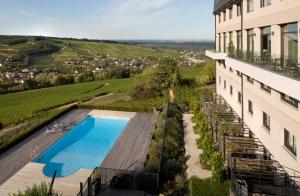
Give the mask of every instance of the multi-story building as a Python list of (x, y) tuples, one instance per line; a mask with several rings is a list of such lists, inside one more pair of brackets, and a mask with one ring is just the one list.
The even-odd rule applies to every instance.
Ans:
[(282, 165), (300, 171), (300, 53), (300, 0), (215, 0), (215, 5), (214, 9), (216, 32), (216, 51), (207, 51), (206, 54), (216, 61), (216, 78), (217, 94), (222, 96), (226, 101), (235, 111), (256, 136), (263, 143), (273, 156)]

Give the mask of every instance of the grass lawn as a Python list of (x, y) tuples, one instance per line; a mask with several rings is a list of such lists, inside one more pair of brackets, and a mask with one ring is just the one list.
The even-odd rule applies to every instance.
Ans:
[(181, 70), (182, 78), (185, 79), (194, 79), (202, 73), (200, 72), (204, 69), (201, 67), (190, 67), (186, 68), (182, 68)]
[(0, 122), (6, 126), (12, 124), (16, 124), (21, 122), (33, 116), (39, 112), (62, 105), (73, 102), (77, 101), (84, 100), (103, 94), (110, 93), (116, 93), (131, 92), (133, 88), (133, 79), (119, 79), (117, 80), (98, 81), (94, 82), (75, 84), (41, 89), (8, 94), (0, 95)]
[(119, 93), (115, 94), (111, 94), (95, 98), (80, 105), (80, 107), (85, 108), (103, 109), (112, 110), (124, 111), (141, 112), (152, 112), (154, 107), (160, 105), (161, 105), (166, 102), (165, 98), (157, 98), (138, 100), (132, 100), (130, 93)]

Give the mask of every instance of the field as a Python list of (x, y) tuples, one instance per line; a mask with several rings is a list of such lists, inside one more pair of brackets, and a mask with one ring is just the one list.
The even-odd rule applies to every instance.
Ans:
[(115, 94), (111, 94), (103, 96), (98, 97), (86, 102), (82, 103), (79, 107), (84, 108), (100, 109), (111, 110), (123, 111), (142, 112), (152, 112), (154, 107), (160, 105), (162, 105), (162, 103), (165, 103), (166, 99), (165, 97), (159, 97), (147, 99), (139, 100), (133, 100), (130, 94), (131, 93), (119, 93)]
[(97, 81), (96, 82), (75, 84), (71, 85), (60, 86), (42, 89), (28, 91), (8, 94), (0, 95), (0, 122), (5, 126), (19, 123), (27, 119), (32, 117), (40, 112), (66, 104), (71, 103), (77, 101), (84, 100), (100, 95), (110, 93), (119, 93), (128, 92), (132, 91), (133, 87), (133, 83), (132, 79), (121, 79), (117, 80)]
[(203, 69), (202, 67), (188, 67), (190, 68), (185, 68), (181, 69), (181, 74), (183, 79), (196, 79), (198, 75), (199, 76), (200, 75)]
[[(164, 49), (150, 46), (127, 44), (123, 43), (105, 42), (95, 41), (73, 40), (69, 40), (53, 38), (44, 38), (39, 40), (32, 41), (25, 41), (20, 43), (10, 44), (1, 43), (1, 40), (5, 40), (9, 38), (5, 37), (0, 37), (0, 59), (5, 59), (17, 54), (24, 49), (25, 51), (33, 47), (38, 44), (49, 44), (58, 48), (58, 50), (54, 52), (48, 52), (42, 53), (38, 55), (30, 55), (30, 65), (43, 66), (47, 65), (56, 67), (63, 70), (67, 70), (68, 66), (64, 61), (71, 60), (78, 60), (83, 58), (81, 57), (93, 57), (103, 55), (108, 55), (112, 57), (120, 58), (124, 57), (125, 58), (151, 57), (158, 58), (169, 56), (177, 57), (180, 56), (180, 53), (174, 50), (168, 49)], [(14, 37), (8, 39), (14, 39)], [(30, 40), (33, 38), (28, 38)]]

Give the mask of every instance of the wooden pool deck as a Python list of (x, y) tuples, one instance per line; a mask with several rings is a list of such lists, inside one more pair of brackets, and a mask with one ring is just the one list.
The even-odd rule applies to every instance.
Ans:
[(137, 113), (134, 118), (131, 119), (111, 150), (102, 163), (100, 167), (107, 168), (117, 169), (124, 170), (138, 170), (142, 169), (143, 165), (138, 163), (143, 163), (146, 158), (149, 147), (151, 143), (151, 134), (154, 129), (154, 125), (155, 115), (152, 113)]
[[(147, 151), (151, 142), (151, 133), (154, 129), (154, 114), (148, 113), (135, 113), (108, 111), (91, 110), (73, 110), (60, 118), (57, 122), (76, 124), (90, 114), (94, 115), (109, 116), (124, 118), (130, 118), (128, 124), (101, 165), (101, 167), (119, 169), (135, 169), (140, 168), (140, 165), (135, 163), (144, 161), (147, 155)], [(8, 193), (15, 193), (20, 190), (24, 190), (28, 186), (32, 186), (34, 183), (39, 184), (43, 181), (49, 182), (51, 180), (44, 175), (42, 170), (45, 165), (31, 162), (37, 156), (65, 134), (67, 132), (53, 133), (46, 134), (44, 129), (42, 129), (6, 152), (0, 155), (0, 195), (2, 196), (8, 195)], [(78, 172), (71, 176), (57, 179), (54, 184), (54, 189), (65, 195), (72, 195), (79, 192), (79, 183), (85, 181), (92, 171), (89, 170), (82, 169)], [(53, 123), (48, 126), (50, 128), (56, 124)]]

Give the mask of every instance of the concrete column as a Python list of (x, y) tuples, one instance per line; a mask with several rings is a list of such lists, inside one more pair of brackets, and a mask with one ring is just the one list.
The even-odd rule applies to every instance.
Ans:
[(298, 23), (298, 63), (300, 66), (300, 20)]
[(247, 0), (243, 0), (242, 3), (243, 9), (243, 13), (245, 17), (247, 13)]
[(261, 51), (261, 29), (259, 28), (254, 28), (255, 37), (254, 38), (254, 52), (259, 55), (260, 55)]
[(214, 36), (216, 36), (216, 41), (215, 45), (216, 49), (215, 47), (216, 51), (220, 52), (219, 51), (219, 34), (218, 33)]
[(224, 23), (224, 12), (220, 12), (221, 19), (221, 23)]
[[(254, 11), (258, 11), (261, 7), (260, 2), (261, 4), (261, 1), (255, 0), (253, 1), (253, 5)], [(271, 2), (274, 3), (276, 2)]]
[(281, 54), (281, 27), (278, 25), (272, 25), (271, 28), (272, 35), (271, 38), (271, 52), (275, 59), (276, 58), (280, 58)]
[(232, 12), (233, 14), (232, 15), (232, 19), (235, 19), (237, 16), (236, 12), (237, 14), (237, 6), (235, 3), (232, 8)]

